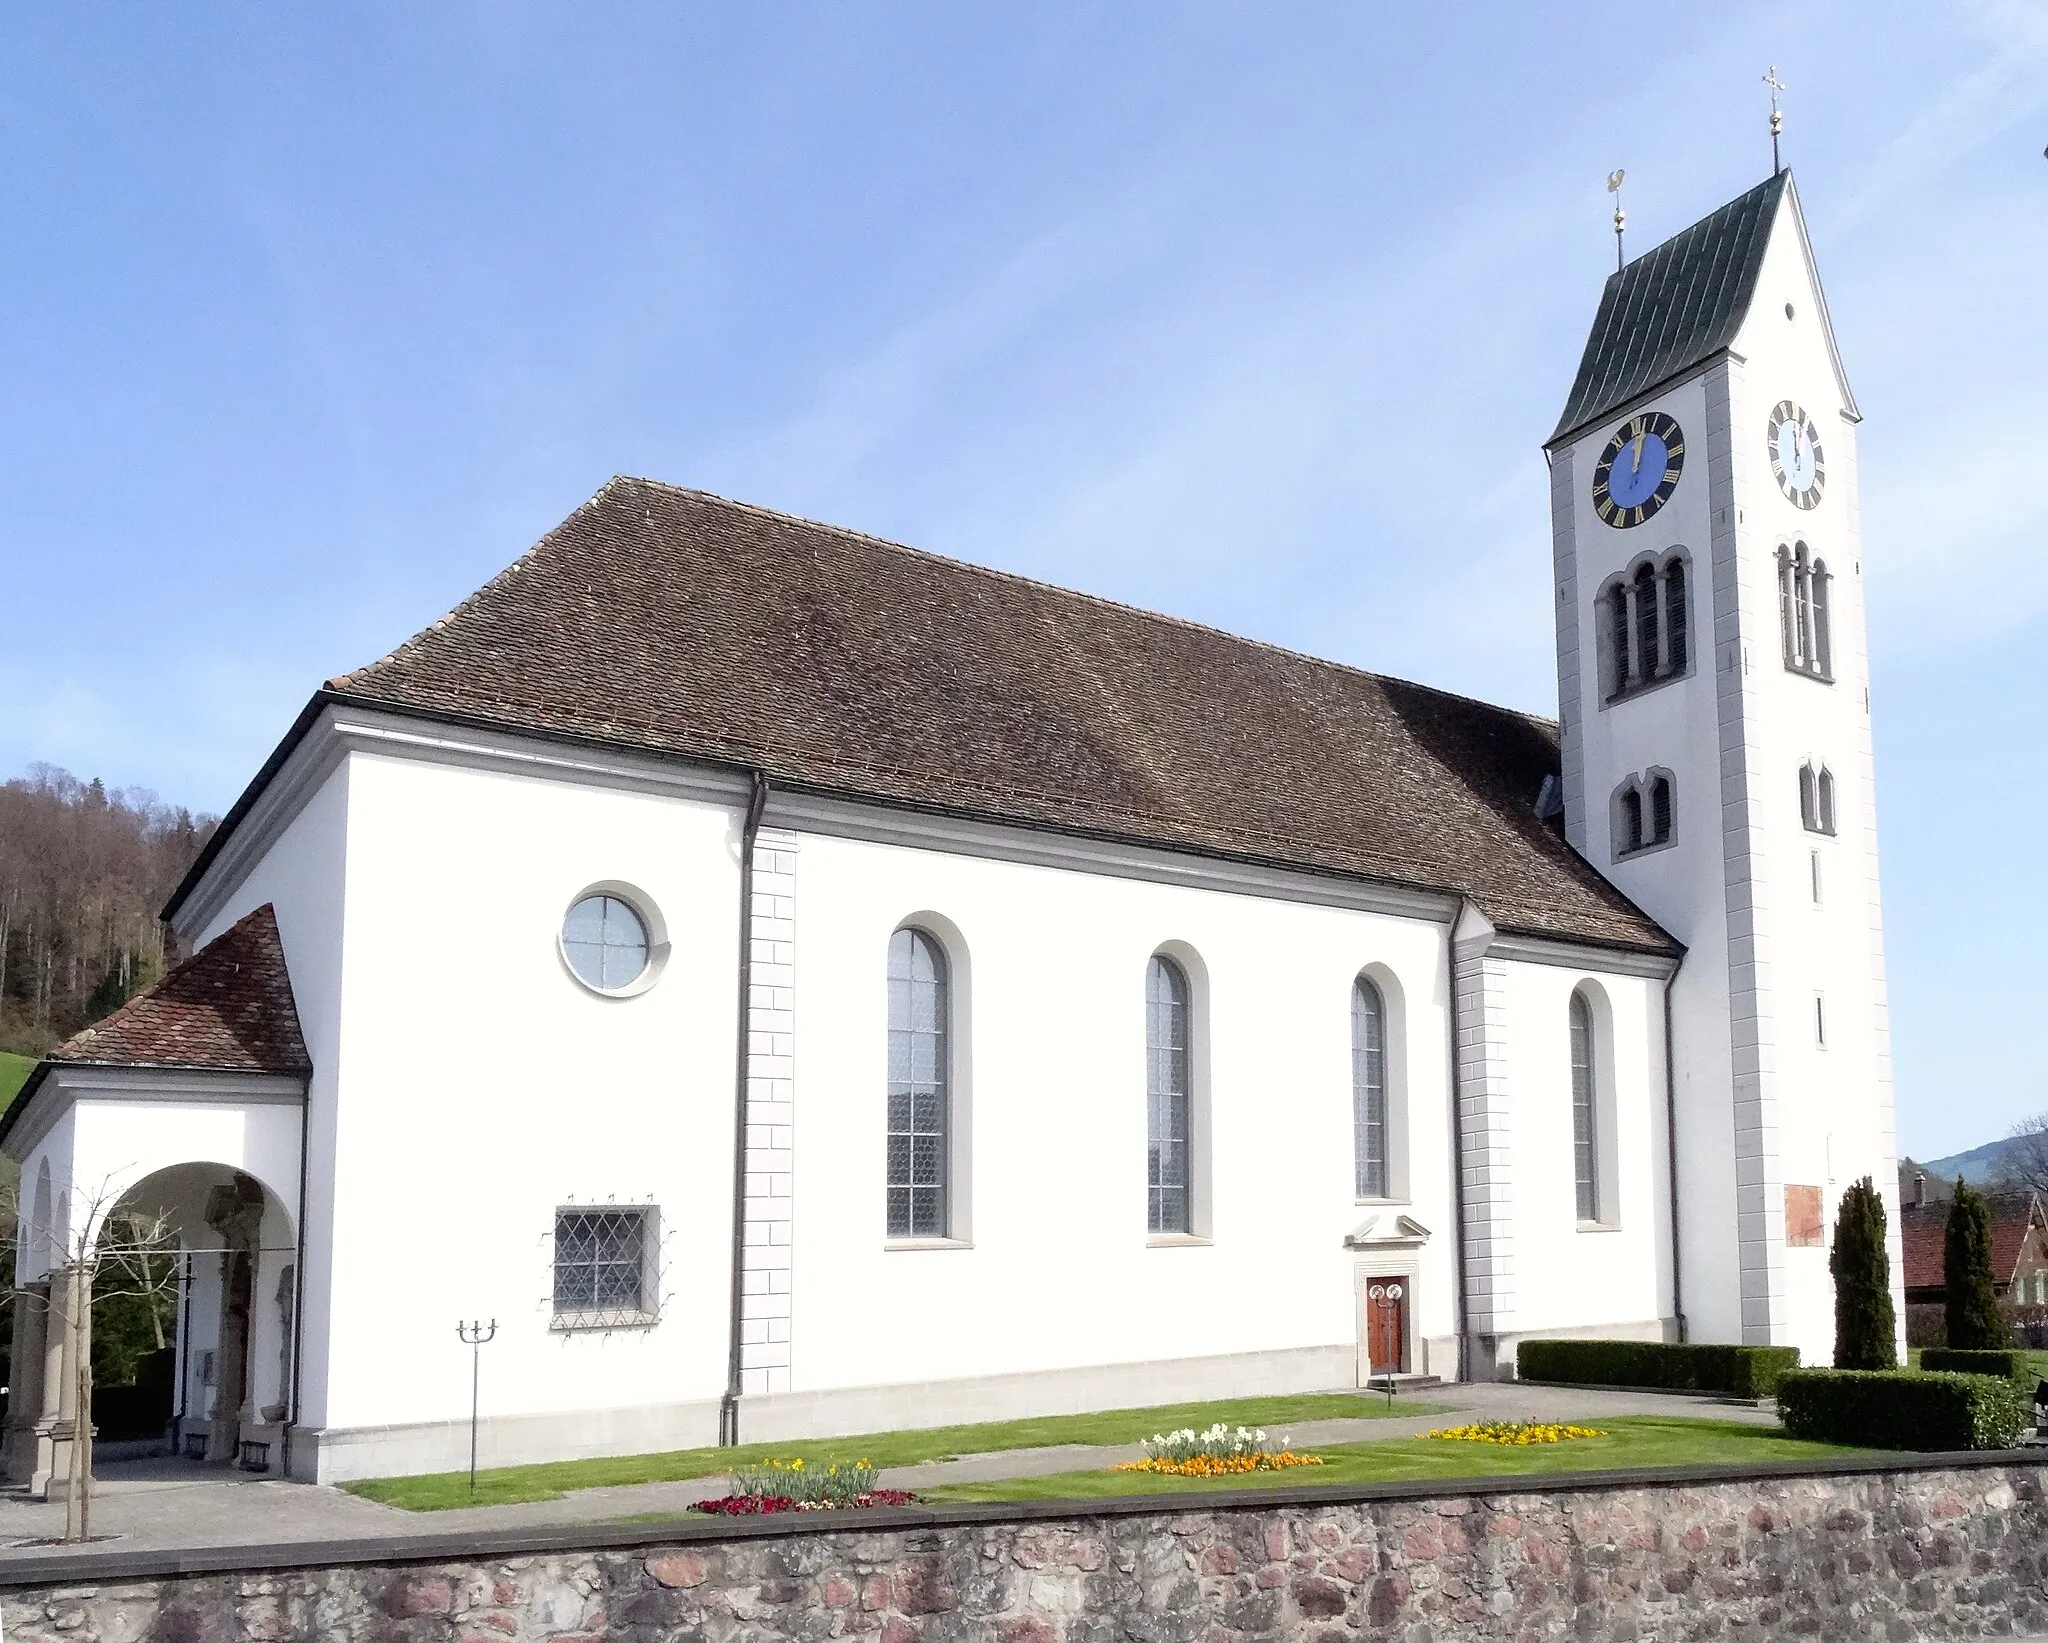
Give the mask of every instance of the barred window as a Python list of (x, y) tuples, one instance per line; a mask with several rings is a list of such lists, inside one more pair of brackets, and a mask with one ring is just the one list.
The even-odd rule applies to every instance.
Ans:
[(1598, 1112), (1592, 1010), (1584, 994), (1575, 992), (1570, 999), (1570, 1040), (1574, 1150), (1577, 1217), (1582, 1223), (1599, 1220), (1598, 1153)]
[(600, 1209), (562, 1208), (555, 1213), (553, 1323), (556, 1328), (599, 1328), (651, 1322), (657, 1309), (651, 1296), (650, 1269), (652, 1206), (608, 1206)]
[(889, 1040), (886, 1188), (887, 1235), (892, 1238), (943, 1238), (949, 1236), (950, 1138), (949, 984), (946, 957), (936, 941), (922, 930), (903, 928), (892, 935), (888, 955)]
[(1371, 980), (1361, 975), (1353, 986), (1352, 1011), (1356, 1195), (1360, 1198), (1384, 1198), (1390, 1196), (1388, 1156), (1388, 1110), (1385, 1002), (1382, 993)]
[(1151, 1233), (1184, 1234), (1191, 1231), (1190, 1174), (1190, 1028), (1190, 987), (1185, 973), (1174, 960), (1159, 954), (1149, 961), (1147, 987), (1148, 1228)]

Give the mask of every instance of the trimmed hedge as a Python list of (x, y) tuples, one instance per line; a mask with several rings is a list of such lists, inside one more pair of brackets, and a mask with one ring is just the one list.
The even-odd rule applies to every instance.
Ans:
[(2016, 1384), (1986, 1375), (1881, 1371), (1794, 1370), (1781, 1377), (1777, 1390), (1778, 1409), (1786, 1432), (1801, 1439), (1893, 1450), (1950, 1451), (2016, 1448), (2031, 1416)]
[(1783, 1374), (1798, 1367), (1799, 1355), (1797, 1348), (1584, 1339), (1523, 1340), (1517, 1348), (1517, 1375), (1524, 1380), (1716, 1393), (1743, 1398), (1761, 1398), (1771, 1395)]
[(2028, 1354), (2014, 1350), (1978, 1350), (1929, 1348), (1922, 1350), (1919, 1367), (1924, 1371), (1987, 1375), (2011, 1380), (2031, 1389), (2037, 1378), (2031, 1369)]

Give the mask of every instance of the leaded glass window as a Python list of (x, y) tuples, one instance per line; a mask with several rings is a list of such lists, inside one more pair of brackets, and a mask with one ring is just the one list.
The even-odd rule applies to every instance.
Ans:
[(1185, 972), (1170, 958), (1156, 955), (1148, 965), (1147, 983), (1148, 1228), (1152, 1233), (1183, 1234), (1191, 1232), (1190, 1175), (1190, 988)]
[(562, 931), (562, 949), (575, 973), (590, 987), (603, 991), (616, 991), (632, 985), (646, 968), (650, 951), (646, 925), (637, 911), (623, 899), (609, 894), (593, 894), (578, 900), (567, 914)]
[(1361, 975), (1354, 984), (1352, 1008), (1356, 1195), (1360, 1198), (1385, 1198), (1390, 1196), (1388, 1150), (1388, 1114), (1385, 1004), (1382, 994), (1375, 984)]
[(946, 958), (937, 943), (923, 931), (904, 928), (892, 935), (888, 955), (889, 1040), (886, 1185), (887, 1235), (893, 1238), (942, 1238), (949, 1235), (950, 1117), (949, 985)]
[(640, 1206), (593, 1209), (560, 1208), (555, 1216), (553, 1313), (557, 1326), (599, 1327), (647, 1321), (653, 1310), (647, 1291), (648, 1222), (652, 1211)]
[(1577, 1217), (1582, 1223), (1599, 1220), (1597, 1133), (1597, 1100), (1592, 1011), (1584, 994), (1574, 993), (1570, 1001), (1570, 1040), (1574, 1147)]

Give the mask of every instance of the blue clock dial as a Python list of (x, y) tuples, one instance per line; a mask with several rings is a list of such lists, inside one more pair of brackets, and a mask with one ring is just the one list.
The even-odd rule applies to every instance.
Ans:
[(1674, 419), (1661, 412), (1642, 412), (1628, 419), (1611, 436), (1595, 470), (1591, 496), (1594, 509), (1602, 521), (1615, 528), (1627, 528), (1640, 524), (1658, 512), (1674, 492), (1682, 475), (1685, 450), (1682, 431)]
[(1668, 464), (1669, 448), (1658, 434), (1645, 429), (1625, 444), (1614, 460), (1609, 477), (1609, 493), (1619, 507), (1632, 509), (1647, 500), (1657, 487)]
[(1795, 403), (1786, 399), (1773, 408), (1767, 432), (1767, 440), (1773, 472), (1783, 494), (1801, 510), (1810, 510), (1819, 503), (1825, 484), (1825, 460), (1817, 429), (1806, 412)]

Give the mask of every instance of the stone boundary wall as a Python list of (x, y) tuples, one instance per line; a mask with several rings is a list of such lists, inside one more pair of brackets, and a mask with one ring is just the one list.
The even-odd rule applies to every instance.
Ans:
[(1245, 1491), (1163, 1499), (878, 1512), (857, 1518), (675, 1521), (523, 1535), (436, 1537), (439, 1544), (258, 1549), (187, 1554), (99, 1551), (0, 1560), (0, 1615), (8, 1643), (278, 1643), (293, 1638), (329, 1643), (811, 1642), (842, 1637), (885, 1643), (1233, 1643), (1241, 1638), (1340, 1643), (1363, 1637), (1430, 1643), (1462, 1639), (1636, 1643), (1711, 1637), (1906, 1640), (2048, 1631), (2048, 1466), (2006, 1457), (1897, 1469), (1548, 1480), (1476, 1486)]

